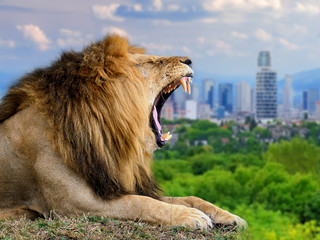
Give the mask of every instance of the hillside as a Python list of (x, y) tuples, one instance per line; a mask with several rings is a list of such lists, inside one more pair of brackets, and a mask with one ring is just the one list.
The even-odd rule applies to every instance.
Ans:
[(56, 217), (52, 220), (38, 219), (33, 221), (23, 219), (16, 221), (0, 221), (0, 239), (69, 239), (158, 239), (168, 240), (173, 239), (217, 239), (221, 240), (228, 239), (240, 239), (235, 233), (227, 233), (222, 230), (210, 231), (201, 231), (199, 230), (193, 231), (187, 228), (158, 226), (141, 222), (127, 221), (123, 221), (99, 217), (87, 216), (89, 217), (74, 217), (68, 218)]

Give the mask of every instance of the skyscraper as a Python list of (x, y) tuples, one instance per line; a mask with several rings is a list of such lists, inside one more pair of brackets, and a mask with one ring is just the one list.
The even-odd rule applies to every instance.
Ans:
[(277, 118), (277, 86), (276, 82), (277, 78), (277, 73), (271, 69), (271, 56), (269, 52), (259, 52), (258, 63), (259, 70), (256, 75), (256, 112), (257, 118), (262, 119), (266, 119), (271, 118), (269, 119)]
[(191, 94), (192, 100), (193, 100), (198, 103), (199, 101), (199, 85), (197, 83), (193, 83), (191, 86)]
[(319, 101), (319, 90), (315, 88), (313, 88), (308, 90), (308, 110), (310, 113), (314, 113), (316, 109), (316, 102)]
[(307, 91), (303, 91), (302, 100), (302, 109), (304, 110), (308, 110), (308, 92)]
[(225, 111), (232, 113), (233, 111), (233, 91), (232, 84), (227, 83), (225, 84), (219, 84), (219, 88), (218, 93), (219, 91), (219, 106), (224, 107)]
[(240, 83), (237, 83), (236, 88), (236, 111), (239, 113), (251, 113), (252, 109), (252, 90), (250, 85), (245, 81), (241, 81)]
[(290, 117), (291, 116), (291, 112), (293, 107), (293, 96), (292, 81), (292, 77), (288, 75), (286, 75), (284, 88), (283, 89), (283, 112), (286, 116)]
[(185, 103), (188, 97), (188, 94), (185, 93), (183, 88), (181, 87), (174, 91), (174, 92), (171, 97), (172, 97), (174, 105), (173, 103), (173, 106), (175, 115), (179, 116), (180, 117), (184, 117), (185, 107)]
[(271, 56), (269, 51), (262, 51), (259, 53), (258, 60), (258, 67), (271, 67)]
[(215, 96), (214, 92), (215, 88), (215, 84), (214, 80), (209, 79), (205, 79), (202, 84), (203, 84), (203, 103), (208, 104), (209, 104), (211, 109), (214, 109), (214, 100)]

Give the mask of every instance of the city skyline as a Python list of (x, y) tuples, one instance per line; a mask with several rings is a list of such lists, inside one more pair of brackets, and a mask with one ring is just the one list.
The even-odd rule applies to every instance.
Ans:
[[(291, 75), (286, 75), (284, 84), (281, 90), (277, 88), (277, 71), (272, 69), (272, 54), (268, 51), (260, 51), (258, 54), (257, 63), (256, 82), (254, 88), (245, 80), (234, 84), (226, 82), (222, 83), (217, 83), (215, 79), (203, 78), (200, 86), (197, 82), (192, 88), (195, 92), (190, 96), (182, 98), (183, 92), (178, 90), (174, 93), (169, 105), (165, 108), (165, 112), (170, 112), (170, 114), (164, 114), (171, 120), (177, 118), (200, 119), (220, 119), (229, 118), (233, 119), (248, 116), (263, 120), (271, 120), (277, 118), (284, 120), (301, 119), (307, 114), (316, 120), (320, 121), (319, 115), (320, 107), (320, 86), (316, 88), (312, 88), (302, 89), (298, 106), (294, 105), (294, 97), (292, 85), (293, 79)], [(200, 87), (202, 94), (201, 99), (199, 96)], [(281, 104), (277, 101), (282, 100)]]

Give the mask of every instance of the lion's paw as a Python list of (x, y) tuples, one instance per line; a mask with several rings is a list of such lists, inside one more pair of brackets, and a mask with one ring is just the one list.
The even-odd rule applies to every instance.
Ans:
[(230, 213), (229, 212), (225, 210), (219, 209), (219, 210), (214, 213), (216, 214), (210, 214), (211, 216), (211, 218), (214, 224), (219, 225), (229, 226), (238, 231), (240, 231), (246, 229), (248, 225), (247, 226), (247, 222), (238, 216)]
[(172, 225), (177, 226), (183, 226), (195, 229), (205, 229), (212, 228), (213, 226), (211, 219), (204, 213), (197, 209), (183, 206), (175, 206), (176, 208), (172, 211), (175, 211), (171, 214), (173, 215), (172, 221)]

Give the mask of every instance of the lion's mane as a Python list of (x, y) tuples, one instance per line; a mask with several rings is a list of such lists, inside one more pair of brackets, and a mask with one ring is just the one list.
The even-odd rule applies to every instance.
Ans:
[(63, 53), (60, 58), (49, 67), (36, 70), (24, 76), (16, 85), (12, 87), (2, 101), (0, 108), (0, 122), (4, 121), (17, 112), (27, 107), (33, 107), (48, 120), (50, 128), (47, 134), (57, 152), (60, 154), (65, 164), (79, 173), (99, 196), (105, 199), (110, 199), (125, 194), (138, 194), (157, 198), (159, 191), (150, 171), (151, 155), (146, 148), (145, 140), (153, 135), (149, 126), (149, 113), (145, 82), (132, 61), (128, 57), (128, 53), (144, 53), (144, 49), (129, 45), (128, 40), (115, 36), (108, 36), (103, 41), (97, 42), (86, 48), (81, 52), (72, 51)]

